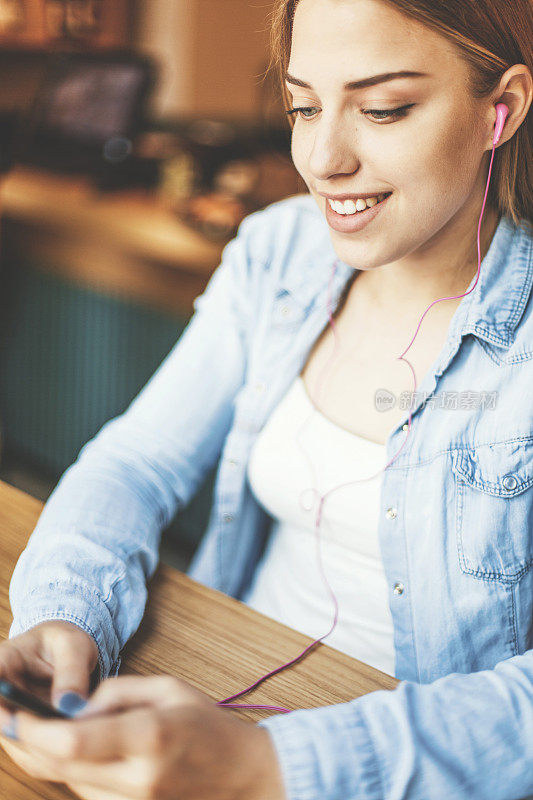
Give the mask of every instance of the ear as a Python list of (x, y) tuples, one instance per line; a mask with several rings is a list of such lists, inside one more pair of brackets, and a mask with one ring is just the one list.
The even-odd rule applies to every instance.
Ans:
[(526, 117), (533, 100), (533, 79), (530, 69), (525, 64), (515, 64), (506, 70), (501, 78), (496, 92), (491, 95), (490, 105), (487, 110), (488, 121), (490, 126), (489, 130), (487, 149), (491, 150), (496, 120), (496, 111), (495, 107), (498, 102), (503, 102), (508, 106), (509, 111), (497, 148), (510, 139), (511, 139)]

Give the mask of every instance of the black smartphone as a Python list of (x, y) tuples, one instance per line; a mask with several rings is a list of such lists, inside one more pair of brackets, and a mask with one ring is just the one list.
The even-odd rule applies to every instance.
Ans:
[(70, 715), (63, 713), (51, 705), (25, 690), (4, 679), (0, 681), (0, 703), (7, 705), (9, 711), (21, 709), (37, 715), (43, 718), (52, 718), (71, 719)]

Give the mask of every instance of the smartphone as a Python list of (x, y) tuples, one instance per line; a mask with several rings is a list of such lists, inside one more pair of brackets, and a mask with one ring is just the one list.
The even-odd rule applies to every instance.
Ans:
[(43, 718), (52, 718), (71, 719), (70, 715), (60, 711), (51, 705), (25, 690), (4, 679), (0, 681), (0, 703), (7, 705), (10, 711), (21, 709)]

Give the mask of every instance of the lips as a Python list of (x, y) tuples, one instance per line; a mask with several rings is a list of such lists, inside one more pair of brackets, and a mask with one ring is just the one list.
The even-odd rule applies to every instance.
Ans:
[(385, 198), (372, 207), (366, 209), (352, 214), (344, 215), (339, 214), (332, 209), (328, 200), (325, 199), (326, 220), (332, 229), (342, 233), (354, 233), (363, 229), (379, 215), (386, 208), (392, 193), (389, 193)]

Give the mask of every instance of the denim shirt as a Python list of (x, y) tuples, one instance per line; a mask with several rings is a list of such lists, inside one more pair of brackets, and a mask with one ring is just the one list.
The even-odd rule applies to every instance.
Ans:
[[(406, 447), (383, 475), (378, 533), (394, 628), (396, 690), (376, 691), (345, 703), (272, 716), (259, 723), (269, 731), (278, 755), (288, 800), (451, 800), (517, 800), (533, 794), (533, 298), (533, 232), (524, 219), (518, 227), (502, 217), (483, 261), (476, 289), (461, 300), (451, 320), (445, 344), (418, 387), (412, 408), (412, 428)], [(209, 525), (189, 570), (194, 579), (242, 599), (268, 539), (272, 519), (253, 497), (246, 476), (247, 457), (257, 435), (307, 359), (316, 340), (328, 322), (327, 303), (331, 269), (336, 258), (326, 222), (311, 196), (285, 199), (245, 218), (203, 293), (194, 302), (194, 314), (178, 342), (125, 413), (111, 420), (84, 446), (51, 495), (13, 573), (9, 594), (14, 617), (10, 638), (46, 619), (71, 620), (97, 640), (101, 678), (118, 673), (121, 649), (136, 630), (145, 610), (147, 581), (156, 570), (161, 531), (191, 499), (212, 467), (218, 464)], [(333, 309), (338, 305), (355, 270), (339, 260), (331, 284)], [(404, 442), (409, 406), (385, 442), (389, 461)]]

